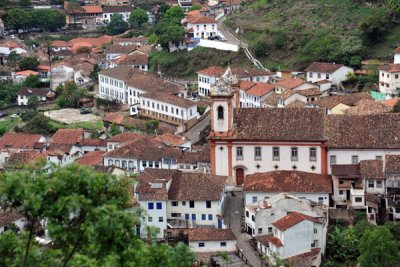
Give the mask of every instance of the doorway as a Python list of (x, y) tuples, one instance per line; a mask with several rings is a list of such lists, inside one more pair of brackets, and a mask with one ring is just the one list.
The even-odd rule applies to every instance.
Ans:
[(242, 185), (244, 182), (244, 169), (242, 168), (237, 168), (236, 171), (236, 184), (238, 185)]

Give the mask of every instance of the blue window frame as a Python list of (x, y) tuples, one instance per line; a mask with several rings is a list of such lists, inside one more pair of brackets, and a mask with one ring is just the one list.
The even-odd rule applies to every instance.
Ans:
[(189, 218), (189, 214), (185, 214), (185, 220), (189, 220), (190, 216)]
[(157, 202), (156, 205), (156, 206), (158, 210), (162, 209), (162, 203), (161, 202)]
[(206, 220), (206, 214), (202, 214), (202, 219), (203, 221)]
[(211, 214), (208, 215), (208, 220), (211, 221), (213, 220), (213, 215)]
[(148, 210), (153, 210), (154, 208), (154, 203), (150, 202), (148, 204)]
[(192, 220), (195, 221), (196, 219), (196, 214), (192, 214)]

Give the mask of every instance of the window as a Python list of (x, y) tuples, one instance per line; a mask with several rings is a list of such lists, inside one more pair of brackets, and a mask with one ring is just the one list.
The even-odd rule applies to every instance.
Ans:
[(213, 220), (213, 215), (212, 214), (208, 214), (208, 220), (211, 221)]
[(152, 217), (148, 217), (148, 222), (152, 222), (153, 220), (153, 218)]
[(257, 196), (253, 196), (252, 199), (252, 203), (258, 202), (257, 201)]
[(211, 208), (211, 201), (206, 201), (206, 208)]
[(262, 228), (258, 228), (258, 234), (262, 234)]
[(241, 159), (243, 159), (243, 147), (237, 147), (236, 150), (236, 156), (238, 160)]
[(254, 149), (255, 153), (255, 160), (261, 160), (262, 156), (261, 155), (261, 147), (255, 147), (255, 151)]
[(273, 228), (272, 227), (268, 227), (268, 233), (272, 233)]
[(126, 167), (126, 161), (124, 160), (122, 160), (122, 166), (121, 166), (124, 170)]
[(344, 191), (343, 193), (343, 190), (339, 190), (339, 195), (343, 195)]
[(172, 201), (171, 204), (173, 206), (178, 206), (178, 202), (176, 201)]
[(192, 214), (192, 220), (195, 221), (196, 219), (196, 214)]
[(319, 203), (323, 203), (323, 197), (319, 197), (318, 200)]
[(111, 166), (113, 164), (113, 160), (109, 159), (108, 161), (108, 165)]
[(206, 214), (202, 214), (201, 217), (203, 221), (206, 220)]
[(224, 119), (224, 108), (222, 106), (218, 106), (217, 110), (218, 118), (219, 119)]
[(162, 209), (162, 203), (161, 202), (157, 202), (156, 205), (156, 206), (158, 210)]
[(358, 203), (362, 202), (362, 197), (355, 197), (355, 202), (359, 202)]
[(331, 155), (330, 158), (330, 164), (336, 164), (336, 155)]
[(226, 242), (220, 242), (220, 246), (222, 247), (226, 247), (227, 246)]
[(118, 168), (120, 165), (120, 161), (119, 160), (115, 160), (115, 164)]
[(378, 155), (376, 156), (376, 160), (382, 160), (382, 156)]
[(317, 228), (314, 228), (314, 234), (317, 234), (318, 233)]
[(189, 220), (189, 214), (185, 214), (185, 220)]
[(171, 213), (171, 217), (176, 218), (181, 216), (181, 214), (179, 213)]
[(376, 184), (377, 189), (378, 188), (382, 188), (382, 181), (377, 181)]
[(194, 208), (194, 205), (195, 207), (194, 201), (189, 201), (189, 206), (190, 208)]
[(198, 247), (205, 247), (205, 243), (204, 242), (200, 242), (199, 244), (198, 242)]
[(185, 206), (186, 206), (186, 201), (182, 201), (182, 205)]
[(312, 78), (313, 78), (313, 73), (311, 72), (309, 72), (309, 77)]
[(310, 161), (316, 161), (317, 159), (317, 149), (315, 148), (310, 148)]
[(326, 79), (329, 80), (330, 76), (329, 74), (326, 74)]
[(153, 166), (153, 161), (149, 161), (149, 167), (152, 168)]
[(297, 161), (298, 159), (298, 148), (296, 147), (292, 147), (291, 150), (291, 160), (293, 161)]
[(164, 218), (163, 217), (159, 217), (159, 222), (163, 222), (164, 220), (163, 221)]
[(368, 187), (370, 188), (374, 188), (374, 180), (368, 180)]
[(154, 162), (154, 166), (155, 168), (159, 168), (159, 162)]
[(280, 151), (279, 147), (273, 147), (273, 159), (274, 161), (278, 161), (280, 157)]
[(147, 161), (142, 161), (142, 167), (144, 167), (144, 169), (147, 165)]
[(317, 76), (317, 78), (321, 78), (321, 73), (318, 73)]
[(245, 212), (247, 219), (249, 216), (249, 211), (247, 211)]
[(352, 165), (353, 164), (358, 164), (359, 160), (358, 161), (358, 156), (357, 155), (353, 155), (351, 158)]
[(153, 210), (154, 208), (154, 203), (150, 202), (148, 204), (148, 210)]
[(399, 77), (399, 75), (397, 74), (395, 74), (395, 79), (398, 79)]
[(253, 215), (252, 214), (251, 219), (254, 223), (255, 221), (255, 216)]

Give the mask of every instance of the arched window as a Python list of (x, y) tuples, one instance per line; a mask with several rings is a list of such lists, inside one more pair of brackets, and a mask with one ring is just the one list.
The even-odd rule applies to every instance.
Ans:
[(108, 164), (109, 166), (113, 165), (113, 160), (109, 159), (108, 162)]
[(222, 106), (218, 106), (217, 111), (218, 115), (218, 119), (224, 119), (224, 108)]

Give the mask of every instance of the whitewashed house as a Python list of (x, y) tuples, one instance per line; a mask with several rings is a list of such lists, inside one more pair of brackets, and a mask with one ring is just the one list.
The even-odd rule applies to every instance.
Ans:
[(111, 44), (106, 47), (106, 58), (107, 60), (111, 60), (116, 59), (116, 58), (122, 56), (120, 55), (128, 54), (136, 50), (138, 46), (133, 44), (128, 45), (124, 44)]
[(323, 218), (327, 217), (328, 210), (328, 206), (320, 203), (297, 197), (285, 193), (281, 193), (272, 197), (267, 197), (245, 206), (245, 231), (253, 236), (257, 236), (271, 234), (273, 233), (273, 227), (272, 223), (284, 217), (292, 212), (297, 211), (310, 216)]
[(327, 218), (319, 218), (306, 215), (299, 212), (292, 212), (284, 217), (272, 223), (273, 227), (273, 234), (265, 236), (258, 237), (258, 248), (267, 256), (270, 263), (274, 264), (277, 261), (275, 257), (295, 263), (299, 257), (304, 258), (304, 256), (313, 256), (306, 262), (302, 258), (302, 266), (308, 267), (315, 266), (320, 266), (322, 256), (325, 252), (327, 228), (328, 223)]
[(12, 224), (13, 224), (19, 228), (21, 230), (23, 230), (27, 223), (27, 222), (26, 218), (22, 215), (18, 213), (14, 212), (5, 212), (1, 210), (0, 213), (0, 234), (9, 229)]
[(394, 64), (400, 64), (400, 47), (399, 47), (395, 50), (394, 55)]
[(51, 66), (52, 82), (52, 89), (56, 89), (59, 85), (64, 85), (67, 81), (71, 81), (74, 80), (74, 70), (72, 66), (65, 62), (61, 62), (55, 64)]
[(332, 63), (318, 62), (313, 62), (310, 66), (305, 69), (306, 72), (307, 82), (315, 83), (322, 80), (326, 80), (331, 81), (333, 85), (338, 85), (347, 79), (348, 73), (352, 73), (355, 71), (351, 68), (345, 66), (341, 64)]
[(243, 189), (245, 201), (245, 205), (247, 205), (261, 200), (270, 198), (281, 193), (288, 193), (297, 197), (306, 199), (329, 206), (329, 196), (332, 191), (331, 180), (328, 175), (295, 171), (276, 171), (261, 173), (256, 173), (247, 175), (243, 186)]
[(400, 85), (400, 63), (396, 64), (390, 64), (383, 66), (379, 69), (379, 91), (383, 94), (384, 94), (388, 97), (398, 96), (399, 95)]
[(386, 200), (385, 198), (386, 206), (386, 211), (388, 215), (388, 219), (396, 221), (400, 220), (400, 200), (398, 194), (400, 187), (400, 155), (387, 155), (385, 158), (386, 165), (385, 163), (386, 187)]
[(111, 21), (111, 17), (116, 14), (120, 14), (125, 22), (128, 22), (130, 13), (133, 9), (133, 7), (129, 5), (117, 5), (113, 6), (102, 6), (103, 11), (102, 16), (103, 17), (102, 20), (103, 23), (107, 24)]
[(193, 228), (188, 231), (188, 238), (189, 246), (194, 252), (199, 253), (210, 252), (214, 253), (221, 252), (236, 252), (236, 238), (231, 229), (226, 229), (204, 228)]
[(55, 96), (55, 93), (46, 88), (29, 88), (23, 87), (18, 91), (17, 98), (17, 102), (18, 106), (24, 106), (28, 105), (28, 102), (30, 98), (34, 96), (38, 97), (39, 102), (45, 102), (49, 96), (50, 99), (51, 98)]

